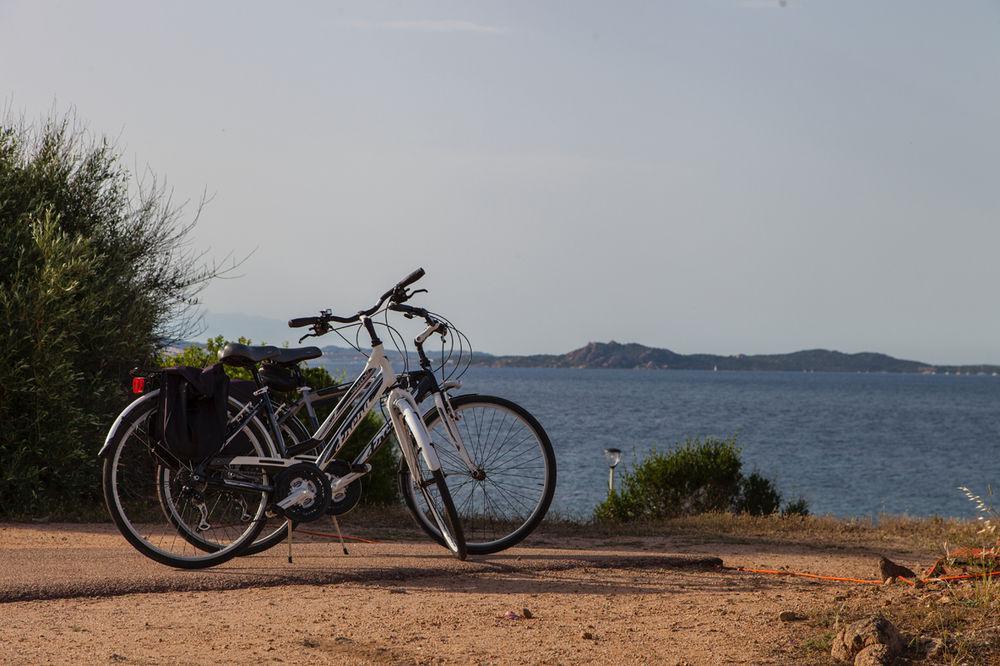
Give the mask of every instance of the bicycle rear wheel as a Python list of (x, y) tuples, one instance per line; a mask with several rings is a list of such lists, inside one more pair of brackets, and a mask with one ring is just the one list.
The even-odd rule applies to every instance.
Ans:
[[(113, 432), (103, 466), (103, 489), (109, 513), (121, 533), (132, 546), (151, 559), (176, 568), (195, 569), (217, 565), (235, 556), (258, 535), (263, 526), (270, 493), (257, 490), (234, 489), (217, 484), (223, 477), (265, 485), (270, 484), (266, 472), (260, 468), (228, 467), (212, 473), (211, 479), (195, 479), (190, 465), (169, 467), (156, 455), (153, 440), (150, 436), (150, 421), (157, 413), (157, 392), (151, 392), (129, 407)], [(265, 445), (248, 430), (247, 442), (257, 456), (271, 455)]]
[[(511, 547), (526, 538), (543, 519), (550, 505), (556, 485), (556, 462), (551, 443), (543, 428), (531, 414), (515, 403), (499, 397), (468, 394), (452, 398), (451, 403), (458, 419), (457, 426), (468, 454), (479, 467), (475, 472), (471, 471), (452, 444), (440, 415), (435, 407), (425, 415), (424, 421), (434, 443), (466, 537), (468, 552), (472, 554), (491, 554)], [(441, 536), (434, 523), (415, 513), (418, 523), (427, 534), (441, 543)], [(412, 488), (402, 483), (400, 487), (408, 506), (412, 506)]]
[[(269, 515), (263, 528), (258, 537), (240, 553), (242, 557), (256, 554), (266, 551), (284, 541), (288, 537), (287, 520), (279, 515)], [(291, 417), (280, 426), (286, 446), (310, 439), (310, 434), (303, 424), (295, 417)], [(319, 451), (318, 447), (310, 451), (306, 451), (304, 455), (318, 455)], [(293, 521), (293, 530), (299, 524)]]

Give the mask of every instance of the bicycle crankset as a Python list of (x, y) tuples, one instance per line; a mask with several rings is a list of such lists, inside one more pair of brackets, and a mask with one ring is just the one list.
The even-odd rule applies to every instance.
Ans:
[[(332, 500), (327, 510), (327, 514), (333, 516), (342, 515), (350, 511), (359, 503), (362, 496), (362, 488), (361, 479), (356, 479), (339, 492), (333, 495)], [(325, 468), (330, 479), (332, 488), (343, 477), (354, 472), (367, 472), (363, 465), (353, 465), (344, 460), (332, 459)]]
[(362, 496), (362, 487), (361, 480), (359, 479), (347, 485), (345, 489), (333, 498), (327, 510), (328, 515), (342, 515), (350, 511), (359, 503)]
[(329, 478), (318, 466), (310, 462), (300, 462), (285, 468), (276, 476), (274, 484), (274, 510), (287, 518), (297, 522), (307, 522), (315, 520), (326, 514), (332, 498), (332, 493)]

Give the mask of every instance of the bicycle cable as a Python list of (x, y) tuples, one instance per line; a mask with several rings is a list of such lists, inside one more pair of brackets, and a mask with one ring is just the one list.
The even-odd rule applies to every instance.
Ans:
[[(403, 360), (404, 372), (409, 372), (409, 352), (402, 334), (396, 328), (389, 324), (388, 315), (388, 308), (384, 312), (384, 323), (378, 324), (385, 327), (389, 333), (390, 339)], [(397, 343), (396, 337), (400, 342)]]

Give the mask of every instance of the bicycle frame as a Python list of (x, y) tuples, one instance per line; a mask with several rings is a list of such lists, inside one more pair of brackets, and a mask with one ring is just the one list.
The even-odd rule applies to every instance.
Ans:
[[(322, 444), (323, 448), (318, 456), (288, 456), (266, 387), (256, 390), (264, 398), (255, 404), (249, 404), (233, 419), (237, 421), (230, 439), (264, 407), (268, 415), (273, 435), (278, 442), (268, 441), (274, 457), (236, 456), (213, 459), (212, 464), (275, 467), (284, 467), (306, 460), (312, 460), (325, 471), (369, 412), (384, 398), (390, 421), (377, 432), (356, 458), (352, 466), (352, 472), (336, 480), (332, 488), (334, 496), (342, 492), (349, 484), (370, 471), (368, 461), (383, 445), (391, 432), (395, 431), (401, 452), (411, 472), (416, 475), (418, 454), (422, 456), (429, 470), (433, 472), (440, 469), (440, 464), (419, 411), (417, 400), (409, 391), (399, 386), (398, 377), (384, 353), (383, 343), (374, 338), (370, 355), (361, 373), (320, 426), (310, 441), (313, 445)], [(459, 438), (455, 445), (471, 465)], [(363, 471), (353, 471), (361, 465), (367, 468)], [(436, 401), (442, 399), (436, 394)], [(223, 480), (224, 485), (231, 482)]]

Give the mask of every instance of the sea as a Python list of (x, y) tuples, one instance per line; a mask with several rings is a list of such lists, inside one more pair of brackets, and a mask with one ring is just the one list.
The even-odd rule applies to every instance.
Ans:
[(812, 514), (846, 517), (903, 514), (915, 516), (975, 517), (975, 508), (958, 488), (963, 485), (984, 496), (1000, 481), (1000, 377), (869, 373), (739, 372), (471, 367), (463, 377), (460, 393), (492, 394), (516, 401), (533, 413), (549, 434), (557, 458), (558, 480), (551, 513), (585, 519), (608, 493), (608, 471), (604, 449), (619, 448), (624, 453), (615, 475), (628, 471), (652, 450), (667, 451), (687, 438), (736, 436), (747, 472), (756, 471), (773, 480), (785, 500), (805, 498)]

